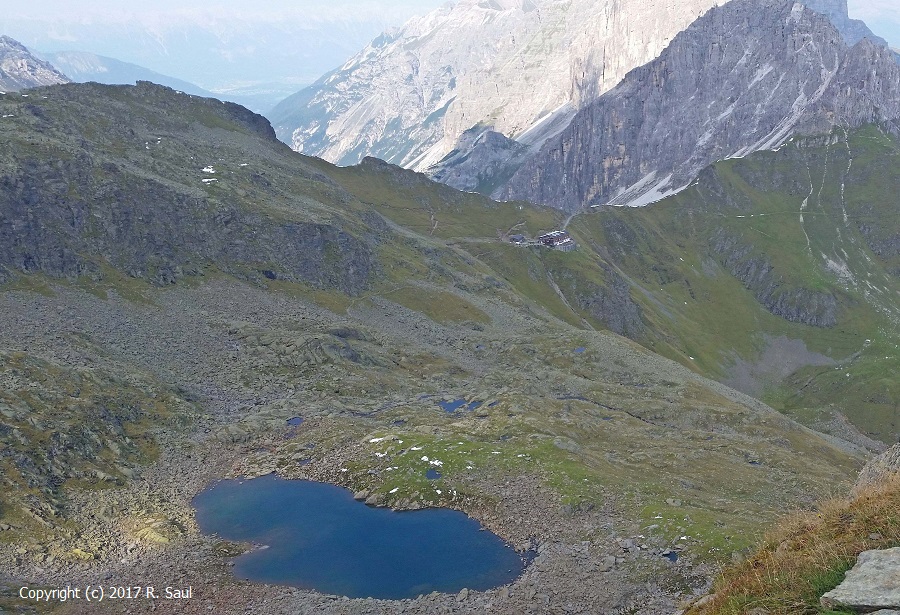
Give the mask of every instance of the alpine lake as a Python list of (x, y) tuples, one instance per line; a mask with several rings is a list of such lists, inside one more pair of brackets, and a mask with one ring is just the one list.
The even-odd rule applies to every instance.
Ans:
[(252, 543), (258, 547), (236, 558), (233, 570), (238, 578), (261, 583), (285, 585), (353, 598), (405, 599), (432, 592), (454, 593), (464, 588), (481, 591), (510, 583), (522, 573), (527, 561), (504, 541), (461, 512), (438, 508), (400, 512), (368, 506), (355, 500), (349, 490), (333, 485), (302, 480), (286, 480), (272, 475), (246, 480), (222, 480), (194, 497), (193, 503), (201, 532), (225, 539)]

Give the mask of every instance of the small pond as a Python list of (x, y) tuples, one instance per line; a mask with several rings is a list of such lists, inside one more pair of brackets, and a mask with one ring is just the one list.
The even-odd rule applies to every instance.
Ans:
[(469, 402), (462, 398), (450, 400), (444, 399), (438, 402), (438, 405), (445, 411), (449, 413), (453, 413), (461, 409), (468, 411), (473, 411), (479, 408), (483, 403), (484, 401), (476, 400)]
[(224, 480), (197, 495), (193, 502), (201, 532), (230, 540), (253, 542), (265, 546), (235, 558), (234, 575), (252, 581), (293, 586), (342, 596), (402, 599), (432, 592), (457, 592), (463, 588), (484, 590), (512, 582), (522, 571), (525, 565), (521, 556), (499, 538), (462, 513), (445, 508), (403, 512), (371, 507), (354, 500), (351, 491), (325, 483), (285, 480), (272, 475), (249, 480)]

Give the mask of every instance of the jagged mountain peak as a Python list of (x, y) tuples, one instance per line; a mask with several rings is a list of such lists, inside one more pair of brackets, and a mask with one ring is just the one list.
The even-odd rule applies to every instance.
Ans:
[(527, 133), (547, 118), (581, 107), (615, 85), (629, 70), (655, 57), (674, 35), (714, 4), (717, 0), (689, 0), (678, 4), (661, 0), (623, 0), (613, 3), (584, 0), (464, 0), (453, 5), (445, 5), (378, 38), (340, 68), (283, 102), (270, 114), (280, 138), (297, 150), (341, 164), (353, 164), (368, 154), (416, 170), (426, 169), (454, 150), (461, 134), (482, 123), (511, 139)]
[(6, 35), (0, 35), (0, 50), (6, 51), (9, 50), (13, 50), (25, 52), (29, 52), (26, 47), (16, 40)]
[(621, 84), (578, 113), (570, 125), (529, 160), (496, 195), (503, 198), (521, 198), (569, 209), (598, 205), (645, 205), (688, 185), (702, 168), (715, 161), (779, 146), (796, 133), (815, 134), (900, 117), (900, 70), (888, 49), (867, 38), (850, 47), (828, 18), (794, 1), (734, 0), (709, 12), (677, 36), (657, 59), (629, 73)]
[(847, 0), (803, 0), (802, 4), (814, 11), (827, 16), (843, 37), (848, 44), (852, 45), (864, 38), (868, 38), (887, 48), (888, 44), (884, 39), (875, 35), (862, 20), (850, 19)]
[(21, 43), (6, 35), (0, 35), (0, 90), (7, 91), (17, 91), (28, 88), (69, 82), (68, 78), (50, 64), (36, 57)]

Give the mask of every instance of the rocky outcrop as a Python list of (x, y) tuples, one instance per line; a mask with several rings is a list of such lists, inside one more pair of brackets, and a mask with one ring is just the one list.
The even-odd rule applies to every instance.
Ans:
[(751, 247), (742, 243), (736, 238), (721, 230), (713, 239), (711, 248), (719, 256), (722, 266), (743, 283), (746, 288), (752, 292), (757, 300), (771, 313), (789, 321), (820, 327), (831, 327), (837, 323), (838, 309), (838, 302), (833, 294), (789, 285), (764, 255), (758, 253)]
[(47, 528), (56, 523), (62, 510), (60, 488), (69, 481), (80, 481), (100, 486), (120, 484), (135, 475), (136, 465), (148, 462), (155, 452), (155, 437), (148, 425), (155, 424), (156, 428), (167, 424), (173, 415), (190, 411), (188, 404), (157, 383), (130, 373), (125, 377), (95, 367), (75, 367), (47, 361), (28, 354), (0, 351), (0, 462), (6, 469), (1, 477), (0, 515), (17, 508), (29, 519)]
[(50, 64), (38, 58), (19, 42), (7, 36), (0, 36), (0, 91), (10, 92), (38, 86), (68, 83), (69, 79)]
[(831, 609), (851, 610), (857, 612), (869, 613), (882, 609), (900, 610), (900, 547), (891, 549), (865, 551), (858, 556), (857, 563), (846, 575), (845, 579), (838, 587), (822, 596), (821, 603), (824, 607)]
[(860, 472), (859, 477), (854, 487), (854, 493), (857, 494), (862, 490), (868, 487), (880, 485), (891, 476), (900, 474), (900, 444), (895, 444), (891, 448), (870, 460), (863, 468)]
[(476, 127), (463, 133), (455, 149), (427, 172), (431, 178), (459, 190), (489, 194), (495, 190), (499, 185), (509, 179), (529, 154), (530, 148), (493, 130)]
[(597, 205), (645, 205), (686, 187), (711, 162), (778, 147), (795, 134), (827, 133), (836, 126), (851, 127), (900, 118), (900, 69), (889, 50), (865, 38), (850, 48), (827, 18), (794, 2), (763, 0), (735, 0), (709, 12), (676, 37), (657, 59), (629, 73), (622, 83), (579, 112), (562, 134), (546, 142), (539, 153), (528, 161), (495, 196), (506, 199), (525, 199), (568, 210)]
[[(286, 280), (356, 295), (366, 287), (378, 264), (372, 245), (339, 225), (304, 214), (301, 208), (277, 216), (258, 203), (295, 198), (279, 192), (269, 177), (278, 173), (277, 166), (252, 171), (234, 161), (227, 177), (207, 163), (222, 159), (229, 138), (240, 148), (232, 154), (247, 160), (271, 147), (281, 149), (267, 120), (237, 105), (179, 95), (167, 88), (143, 83), (131, 88), (77, 84), (47, 91), (49, 100), (27, 104), (5, 101), (15, 122), (9, 124), (13, 148), (0, 155), (0, 279), (16, 273), (42, 273), (56, 278), (103, 277), (106, 266), (156, 285), (169, 285), (186, 276), (201, 275), (207, 266), (247, 279)], [(73, 125), (84, 131), (69, 148), (56, 143), (41, 147), (50, 138), (65, 142)], [(323, 190), (332, 189), (329, 178), (314, 173), (305, 180)], [(179, 144), (157, 158), (154, 148), (167, 148), (170, 136)], [(211, 149), (201, 142), (212, 129), (217, 147)], [(127, 123), (118, 113), (134, 114)], [(94, 128), (99, 123), (107, 126), (101, 133)]]
[(455, 149), (462, 133), (476, 125), (488, 125), (504, 136), (515, 139), (562, 108), (578, 109), (615, 85), (631, 69), (655, 57), (672, 37), (714, 4), (714, 0), (689, 0), (677, 3), (654, 0), (623, 0), (609, 3), (592, 0), (462, 0), (452, 5), (448, 4), (379, 37), (341, 67), (321, 78), (318, 82), (282, 102), (270, 114), (279, 136), (296, 150), (341, 164), (354, 164), (369, 155), (406, 167), (424, 171)]
[[(0, 264), (10, 272), (44, 273), (53, 277), (74, 278), (83, 275), (99, 278), (104, 261), (135, 278), (145, 279), (156, 285), (170, 284), (187, 275), (197, 275), (209, 264), (243, 277), (255, 270), (271, 279), (305, 282), (321, 288), (334, 288), (354, 294), (366, 287), (374, 265), (374, 256), (362, 241), (343, 231), (327, 224), (279, 223), (257, 213), (244, 211), (237, 203), (224, 203), (185, 193), (162, 183), (130, 175), (126, 169), (109, 163), (96, 168), (86, 156), (58, 163), (29, 160), (18, 173), (0, 178)], [(328, 261), (330, 252), (337, 260), (333, 267)]]
[(610, 280), (606, 288), (593, 285), (578, 294), (576, 299), (580, 308), (588, 311), (593, 318), (600, 322), (611, 331), (630, 338), (637, 338), (644, 330), (640, 307), (632, 298), (628, 282), (614, 271), (608, 270)]

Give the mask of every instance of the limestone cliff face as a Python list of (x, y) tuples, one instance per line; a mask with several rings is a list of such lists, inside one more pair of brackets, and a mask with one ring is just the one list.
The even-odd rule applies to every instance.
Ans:
[(69, 79), (50, 64), (35, 57), (21, 43), (7, 36), (0, 36), (0, 91), (18, 91), (26, 88), (64, 83), (68, 83)]
[(615, 85), (628, 71), (657, 56), (673, 36), (715, 4), (716, 0), (463, 0), (412, 20), (395, 32), (381, 36), (344, 65), (278, 106), (270, 115), (279, 137), (298, 151), (341, 164), (355, 164), (368, 155), (419, 171), (427, 168), (455, 149), (461, 134), (477, 125), (489, 126), (497, 133), (517, 139), (531, 129), (541, 133), (541, 121), (564, 109), (578, 109)]
[(548, 141), (494, 196), (507, 199), (525, 199), (570, 210), (599, 205), (644, 205), (687, 186), (702, 168), (713, 162), (779, 146), (795, 134), (816, 134), (900, 117), (900, 70), (890, 50), (866, 38), (850, 47), (828, 18), (792, 1), (736, 0), (713, 9), (676, 37), (657, 59), (629, 73), (619, 85), (579, 112), (563, 132)]

